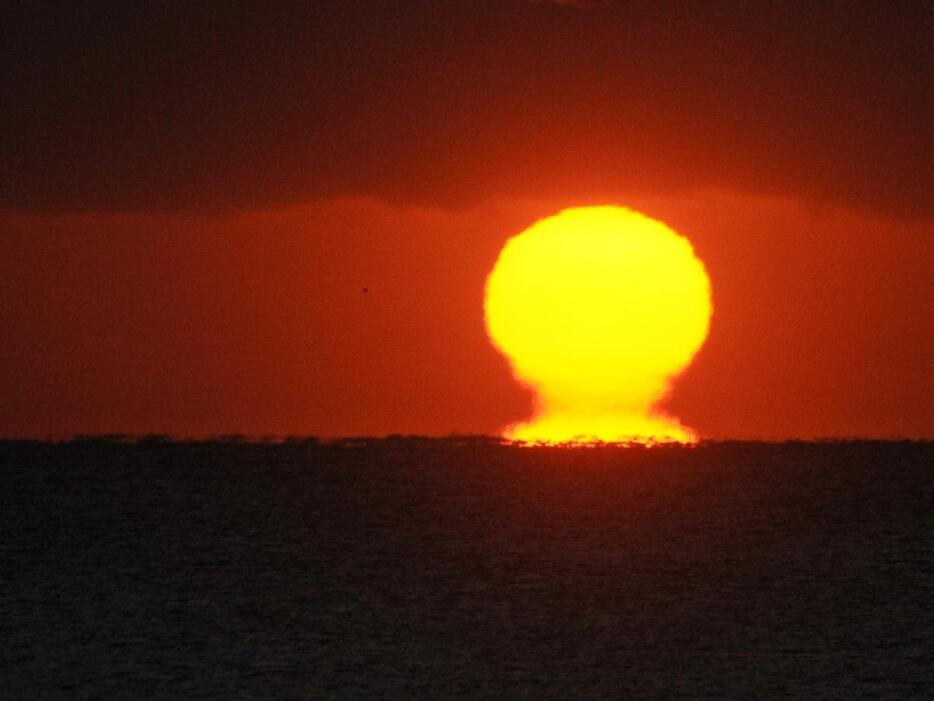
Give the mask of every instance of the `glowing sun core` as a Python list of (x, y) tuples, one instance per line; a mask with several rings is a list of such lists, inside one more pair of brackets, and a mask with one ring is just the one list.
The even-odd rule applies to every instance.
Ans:
[(619, 206), (572, 208), (539, 221), (506, 243), (486, 283), (485, 314), (488, 333), (496, 347), (507, 356), (517, 378), (538, 393), (534, 418), (506, 428), (505, 436), (516, 440), (553, 443), (580, 441), (694, 441), (695, 433), (655, 407), (670, 389), (671, 381), (686, 368), (706, 338), (712, 311), (710, 282), (689, 241), (660, 222)]

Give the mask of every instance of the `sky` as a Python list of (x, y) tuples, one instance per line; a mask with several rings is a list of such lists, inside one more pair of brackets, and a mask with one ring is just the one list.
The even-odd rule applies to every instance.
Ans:
[(321, 435), (491, 433), (529, 414), (531, 400), (484, 335), (483, 284), (504, 242), (540, 218), (570, 206), (609, 203), (630, 206), (689, 237), (712, 279), (714, 314), (707, 343), (673, 390), (666, 407), (703, 436), (717, 438), (934, 437), (934, 198), (934, 68), (929, 37), (934, 35), (934, 10), (925, 3), (742, 3), (500, 2), (149, 3), (3, 4), (0, 19), (0, 330), (0, 436), (37, 436), (111, 432), (205, 435), (225, 433)]

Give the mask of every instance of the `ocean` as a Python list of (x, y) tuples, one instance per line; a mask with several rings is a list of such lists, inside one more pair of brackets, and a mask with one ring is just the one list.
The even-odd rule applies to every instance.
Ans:
[(183, 699), (428, 698), (933, 698), (934, 685), (934, 442), (711, 442), (692, 447), (521, 448), (481, 437), (432, 439), (396, 436), (387, 439), (295, 440), (284, 443), (83, 439), (63, 443), (0, 441), (0, 696), (5, 699), (160, 698)]

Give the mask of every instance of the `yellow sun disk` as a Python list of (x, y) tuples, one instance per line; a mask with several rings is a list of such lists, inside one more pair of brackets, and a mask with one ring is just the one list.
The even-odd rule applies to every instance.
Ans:
[(573, 440), (693, 440), (695, 434), (653, 407), (667, 393), (671, 380), (688, 365), (706, 337), (712, 309), (709, 278), (688, 241), (661, 223), (622, 207), (571, 208), (542, 220), (506, 243), (487, 281), (485, 301), (486, 326), (493, 343), (508, 357), (517, 378), (538, 392), (538, 414), (530, 421), (507, 428), (506, 436), (523, 440), (558, 442)]

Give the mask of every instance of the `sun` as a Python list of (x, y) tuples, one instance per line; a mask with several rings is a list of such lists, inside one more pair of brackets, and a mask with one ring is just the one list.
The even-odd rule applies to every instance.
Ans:
[(541, 220), (506, 242), (485, 285), (485, 321), (491, 341), (507, 357), (518, 380), (534, 389), (537, 399), (534, 417), (506, 428), (505, 437), (521, 441), (553, 443), (601, 441), (696, 441), (696, 434), (656, 406), (668, 394), (673, 380), (688, 366), (707, 336), (712, 310), (710, 282), (703, 263), (697, 258), (689, 241), (661, 222), (621, 206), (571, 208)]

